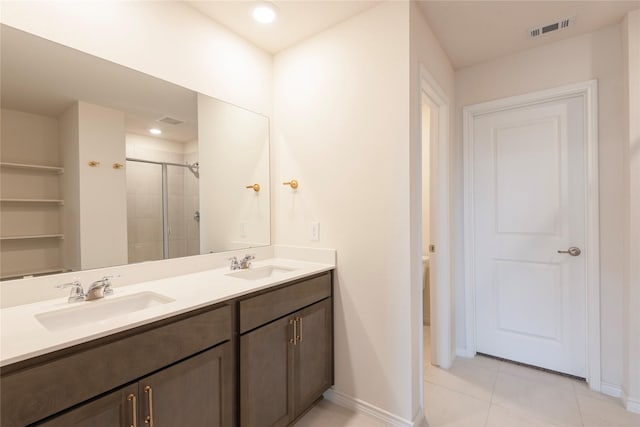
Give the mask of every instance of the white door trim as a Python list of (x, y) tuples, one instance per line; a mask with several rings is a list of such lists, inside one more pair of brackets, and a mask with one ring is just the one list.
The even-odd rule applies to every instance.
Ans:
[(587, 381), (592, 389), (599, 391), (601, 387), (600, 336), (599, 222), (598, 146), (597, 80), (588, 81), (482, 103), (464, 107), (463, 112), (464, 197), (464, 225), (465, 315), (466, 347), (460, 356), (473, 357), (476, 352), (475, 275), (474, 266), (475, 262), (475, 247), (473, 223), (474, 214), (473, 195), (474, 191), (473, 174), (473, 124), (476, 116), (492, 113), (519, 106), (530, 105), (578, 96), (585, 97), (585, 130), (586, 143), (585, 156), (586, 210), (585, 214), (586, 292), (586, 333)]
[(421, 64), (420, 69), (420, 91), (425, 93), (437, 106), (439, 110), (438, 136), (433, 152), (437, 153), (435, 157), (436, 173), (431, 173), (431, 179), (436, 184), (430, 186), (437, 189), (437, 193), (430, 196), (435, 199), (436, 211), (430, 214), (435, 218), (436, 230), (431, 230), (432, 240), (436, 245), (436, 265), (430, 260), (436, 274), (435, 286), (431, 286), (431, 330), (432, 362), (444, 368), (449, 368), (453, 363), (455, 356), (455, 339), (452, 321), (453, 313), (453, 289), (451, 279), (451, 240), (450, 217), (450, 144), (449, 139), (450, 121), (450, 103), (445, 93), (430, 73)]

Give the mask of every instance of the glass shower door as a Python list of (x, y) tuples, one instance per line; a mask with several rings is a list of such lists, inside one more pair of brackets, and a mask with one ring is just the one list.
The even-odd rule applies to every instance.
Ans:
[(128, 259), (129, 263), (163, 259), (163, 218), (162, 199), (163, 195), (162, 176), (162, 165), (135, 161), (127, 161), (126, 177), (127, 183), (127, 212), (128, 234)]

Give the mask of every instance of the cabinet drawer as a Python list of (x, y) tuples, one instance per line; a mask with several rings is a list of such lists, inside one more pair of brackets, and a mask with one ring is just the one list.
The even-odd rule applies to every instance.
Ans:
[(278, 318), (286, 315), (327, 297), (331, 296), (331, 273), (325, 273), (325, 274), (298, 282), (288, 286), (261, 294), (257, 296), (240, 301), (240, 333), (244, 333)]
[(46, 361), (5, 374), (8, 370), (3, 368), (2, 383), (2, 412), (1, 423), (3, 427), (20, 426), (34, 422), (155, 371), (231, 338), (231, 310), (228, 305), (209, 311), (199, 310), (193, 313), (182, 315), (170, 323), (163, 321), (118, 334), (57, 352), (48, 357)]

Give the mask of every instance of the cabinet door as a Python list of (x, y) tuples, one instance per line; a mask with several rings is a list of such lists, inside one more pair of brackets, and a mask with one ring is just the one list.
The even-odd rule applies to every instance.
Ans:
[(91, 402), (82, 405), (50, 420), (36, 425), (44, 427), (129, 427), (134, 425), (133, 419), (139, 415), (133, 412), (138, 402), (129, 396), (137, 397), (138, 386), (134, 384), (119, 389)]
[(289, 421), (293, 419), (291, 415), (293, 407), (289, 398), (291, 386), (292, 365), (291, 367), (293, 346), (290, 342), (293, 336), (293, 326), (289, 318), (282, 318), (243, 335), (240, 340), (240, 379), (241, 411), (240, 418), (242, 427), (275, 427), (287, 425)]
[(298, 337), (294, 355), (294, 364), (295, 368), (293, 378), (294, 417), (300, 415), (333, 384), (333, 347), (332, 308), (331, 299), (328, 298), (298, 312), (293, 315), (297, 320), (297, 333)]
[(170, 427), (183, 426), (196, 427), (233, 426), (233, 368), (231, 343), (228, 342), (162, 370), (155, 374), (145, 378), (138, 383), (138, 392), (140, 404), (140, 426), (150, 425), (151, 417), (153, 427)]

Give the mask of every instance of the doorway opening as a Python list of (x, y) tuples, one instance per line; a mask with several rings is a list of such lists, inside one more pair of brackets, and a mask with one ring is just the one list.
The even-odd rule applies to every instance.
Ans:
[(431, 302), (430, 293), (430, 253), (435, 251), (435, 246), (431, 240), (431, 212), (434, 207), (431, 206), (431, 201), (430, 174), (432, 169), (431, 164), (431, 147), (433, 139), (437, 138), (437, 126), (439, 110), (438, 108), (425, 92), (422, 92), (421, 107), (421, 113), (422, 133), (421, 137), (422, 151), (421, 159), (422, 161), (422, 232), (422, 266), (423, 278), (422, 282), (423, 290), (423, 325), (428, 328), (431, 324), (430, 307)]
[(449, 102), (443, 91), (429, 72), (422, 68), (420, 90), (421, 120), (421, 219), (422, 277), (423, 313), (420, 327), (428, 328), (428, 332), (422, 336), (430, 341), (423, 347), (429, 349), (430, 353), (426, 358), (433, 364), (447, 369), (451, 366), (455, 356), (452, 318), (453, 308), (450, 259), (450, 243), (451, 237), (450, 224), (449, 133)]

